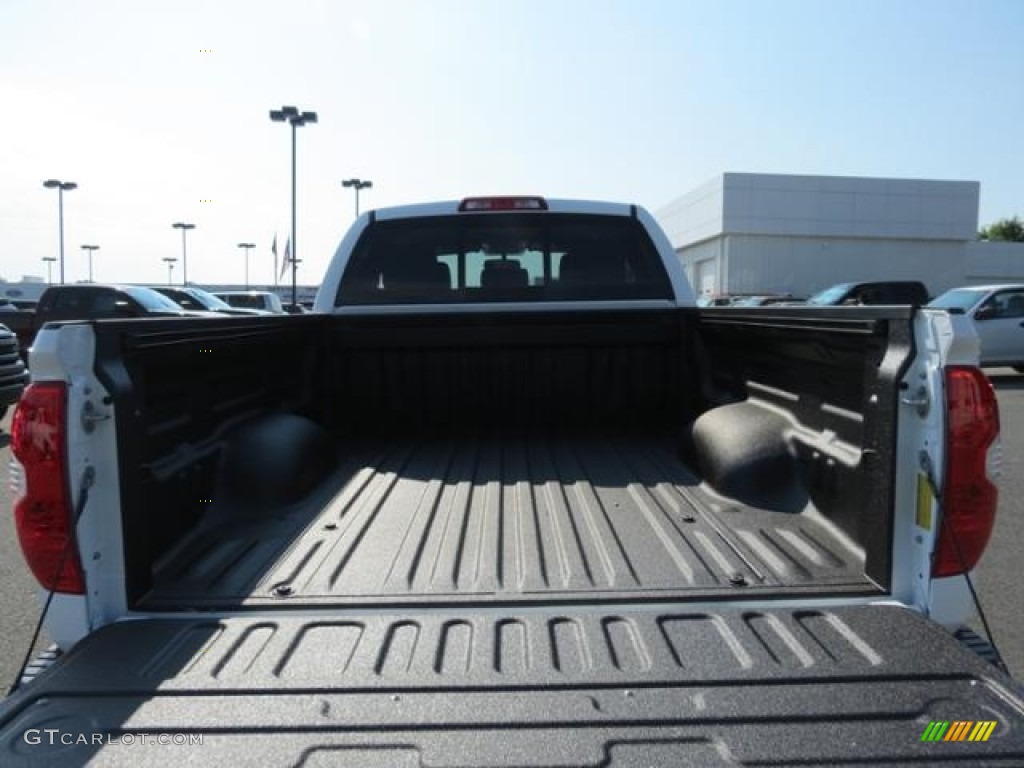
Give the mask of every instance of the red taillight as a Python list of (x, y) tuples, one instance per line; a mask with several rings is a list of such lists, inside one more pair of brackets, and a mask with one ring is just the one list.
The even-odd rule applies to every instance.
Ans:
[(942, 518), (932, 570), (933, 577), (946, 577), (961, 574), (974, 568), (984, 551), (994, 526), (998, 495), (987, 469), (989, 452), (999, 437), (998, 404), (994, 390), (988, 378), (977, 367), (951, 366), (946, 371), (947, 439), (945, 480), (943, 485)]
[(38, 582), (46, 589), (73, 594), (84, 594), (84, 577), (75, 545), (66, 464), (66, 386), (59, 382), (31, 383), (23, 393), (13, 417), (11, 446), (14, 456), (23, 468), (25, 493), (14, 504), (16, 530), (25, 559)]
[(532, 196), (507, 196), (503, 197), (478, 197), (464, 198), (458, 208), (460, 212), (523, 210), (524, 211), (539, 210), (547, 210), (548, 206), (544, 198)]

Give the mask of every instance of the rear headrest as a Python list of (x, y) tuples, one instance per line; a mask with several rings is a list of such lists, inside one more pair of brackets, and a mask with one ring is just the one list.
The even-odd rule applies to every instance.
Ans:
[(451, 274), (449, 265), (438, 261), (428, 262), (428, 266), (424, 270), (424, 278), (432, 288), (439, 289), (451, 289)]
[(384, 288), (406, 291), (410, 290), (436, 292), (451, 288), (451, 273), (448, 265), (437, 261), (433, 256), (406, 252), (395, 256), (386, 260), (382, 276)]
[(624, 281), (624, 271), (622, 259), (615, 250), (595, 250), (594, 251), (574, 252), (564, 254), (559, 264), (559, 279), (560, 283), (581, 284), (621, 285)]
[(481, 286), (487, 288), (491, 287), (510, 288), (529, 287), (529, 275), (527, 270), (520, 266), (518, 262), (493, 259), (485, 262), (481, 278)]

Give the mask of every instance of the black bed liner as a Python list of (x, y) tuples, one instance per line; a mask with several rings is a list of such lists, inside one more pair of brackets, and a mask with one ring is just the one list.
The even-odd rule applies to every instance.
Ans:
[[(609, 611), (598, 606), (518, 611), (427, 611), (397, 614), (333, 611), (301, 616), (153, 619), (124, 622), (103, 628), (72, 649), (55, 667), (0, 705), (0, 764), (15, 765), (130, 764), (413, 766), (447, 766), (984, 765), (1024, 765), (1024, 688), (967, 651), (940, 627), (902, 608), (882, 606), (800, 609), (702, 611), (677, 607)], [(996, 722), (987, 742), (921, 741), (931, 721)], [(48, 727), (70, 734), (100, 735), (102, 743), (53, 746), (25, 741)], [(141, 738), (157, 739), (161, 733), (201, 736), (203, 743), (140, 747)]]
[(616, 597), (621, 600), (691, 598), (790, 593), (878, 593), (878, 588), (863, 575), (863, 556), (820, 516), (748, 509), (708, 495), (668, 442), (653, 438), (535, 438), (433, 442), (411, 438), (361, 447), (348, 452), (342, 466), (321, 492), (282, 515), (280, 508), (258, 521), (215, 514), (157, 567), (153, 589), (142, 604), (147, 608), (296, 602), (321, 603), (440, 602), (570, 600)]

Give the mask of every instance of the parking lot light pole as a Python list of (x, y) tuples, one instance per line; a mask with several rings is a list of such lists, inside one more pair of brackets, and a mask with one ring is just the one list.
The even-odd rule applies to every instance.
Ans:
[(242, 243), (238, 243), (237, 247), (245, 250), (245, 289), (249, 291), (249, 251), (256, 246), (252, 243)]
[(52, 285), (52, 267), (53, 263), (57, 261), (56, 257), (49, 256), (47, 257), (42, 257), (42, 261), (46, 262), (47, 268), (47, 281), (48, 285)]
[(77, 188), (77, 184), (73, 182), (66, 182), (54, 179), (50, 179), (43, 182), (44, 188), (58, 189), (59, 211), (59, 271), (60, 283), (64, 284), (65, 280), (64, 257), (64, 235), (63, 212), (63, 193), (66, 191), (71, 191)]
[(182, 230), (182, 241), (183, 285), (187, 285), (187, 260), (186, 237), (187, 231), (195, 228), (195, 225), (191, 223), (181, 222), (175, 222), (172, 226), (173, 228)]
[(101, 247), (97, 245), (81, 245), (80, 248), (88, 252), (88, 279), (89, 283), (93, 283), (93, 252)]
[(172, 273), (174, 264), (178, 259), (175, 257), (164, 257), (162, 260), (167, 263), (168, 273), (168, 286), (173, 285)]
[(289, 122), (292, 128), (291, 135), (292, 139), (291, 148), (291, 236), (290, 243), (291, 247), (292, 285), (292, 305), (297, 304), (297, 265), (296, 212), (296, 128), (304, 125), (317, 122), (318, 118), (316, 112), (306, 111), (302, 112), (295, 106), (284, 106), (279, 110), (270, 110), (270, 119), (275, 122)]
[(343, 187), (348, 188), (354, 188), (355, 194), (355, 217), (358, 218), (360, 210), (359, 199), (360, 190), (365, 189), (372, 188), (372, 181), (353, 178), (341, 182)]

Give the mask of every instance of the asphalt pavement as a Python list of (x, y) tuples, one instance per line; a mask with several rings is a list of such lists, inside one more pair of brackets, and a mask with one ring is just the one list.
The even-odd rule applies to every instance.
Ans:
[(997, 522), (991, 541), (975, 574), (976, 590), (1003, 658), (1014, 677), (1024, 680), (1024, 589), (1019, 580), (1024, 572), (1020, 567), (1024, 544), (1024, 376), (1007, 368), (986, 370), (996, 389), (1000, 407), (1001, 434), (1003, 454)]
[[(1003, 657), (1014, 676), (1024, 680), (1024, 589), (1019, 582), (1021, 555), (1024, 551), (1024, 376), (1007, 369), (993, 369), (988, 372), (997, 390), (1001, 412), (1003, 458), (998, 521), (992, 540), (976, 573), (976, 585), (981, 602)], [(4, 476), (0, 481), (0, 583), (5, 587), (0, 596), (0, 697), (6, 691), (19, 667), (39, 615), (36, 586), (22, 559), (13, 524), (9, 486)], [(9, 454), (10, 412), (0, 424), (0, 473), (6, 476)], [(34, 653), (49, 646), (45, 633), (35, 647)]]

